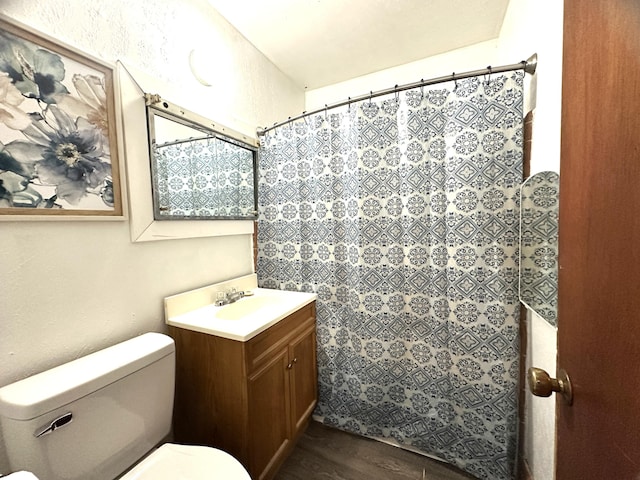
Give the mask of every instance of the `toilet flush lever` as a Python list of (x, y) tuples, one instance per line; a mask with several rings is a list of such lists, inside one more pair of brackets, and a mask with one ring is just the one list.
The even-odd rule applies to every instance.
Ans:
[(68, 424), (72, 421), (73, 416), (71, 412), (68, 412), (54, 420), (49, 425), (34, 433), (34, 436), (38, 438), (46, 435), (51, 433), (57, 429), (64, 426)]

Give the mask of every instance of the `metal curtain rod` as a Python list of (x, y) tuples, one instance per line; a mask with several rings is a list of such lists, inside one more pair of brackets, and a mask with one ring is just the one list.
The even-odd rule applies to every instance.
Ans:
[(535, 73), (537, 65), (537, 54), (533, 54), (528, 60), (513, 64), (496, 67), (489, 66), (483, 69), (460, 73), (453, 72), (451, 75), (443, 76), (402, 85), (396, 85), (393, 87), (352, 98), (336, 103), (308, 112), (304, 112), (297, 116), (289, 118), (281, 122), (277, 122), (272, 126), (257, 131), (257, 136), (262, 136), (269, 131), (278, 127), (311, 115), (364, 100), (429, 85), (484, 75), (518, 70), (522, 70), (532, 75)]

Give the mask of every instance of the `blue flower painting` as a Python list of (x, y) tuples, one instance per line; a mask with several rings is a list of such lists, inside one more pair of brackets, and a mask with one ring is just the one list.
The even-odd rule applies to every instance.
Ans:
[(0, 19), (0, 214), (41, 214), (121, 215), (113, 117), (112, 69), (105, 66)]

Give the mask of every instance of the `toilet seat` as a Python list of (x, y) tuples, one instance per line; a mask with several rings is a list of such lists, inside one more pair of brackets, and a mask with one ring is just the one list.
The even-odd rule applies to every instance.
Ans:
[(251, 478), (240, 462), (226, 452), (214, 448), (202, 446), (183, 445), (167, 443), (162, 445), (118, 480), (194, 480), (251, 480)]

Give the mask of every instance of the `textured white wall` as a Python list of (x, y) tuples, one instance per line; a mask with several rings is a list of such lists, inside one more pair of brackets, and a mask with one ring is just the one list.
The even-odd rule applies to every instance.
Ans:
[[(306, 92), (306, 110), (310, 111), (345, 100), (349, 97), (354, 97), (365, 95), (371, 91), (380, 91), (394, 86), (446, 75), (450, 73), (471, 71), (484, 68), (488, 65), (497, 63), (497, 40), (484, 42), (447, 53), (431, 57), (343, 82)], [(522, 59), (516, 59), (507, 63), (512, 63)]]
[[(252, 248), (250, 235), (141, 243), (130, 243), (128, 221), (104, 222), (0, 222), (0, 275), (0, 386), (147, 331), (164, 331), (162, 298), (169, 295), (252, 272)], [(304, 108), (304, 93), (297, 87), (202, 0), (91, 0), (1, 0), (0, 13), (110, 63), (121, 60), (167, 84), (167, 91), (157, 92), (174, 102), (241, 132), (253, 135), (257, 126), (270, 124)], [(220, 61), (213, 88), (202, 87), (191, 75), (187, 57), (191, 49), (202, 45), (209, 46), (213, 58)], [(9, 472), (3, 442), (0, 437), (0, 474)]]

